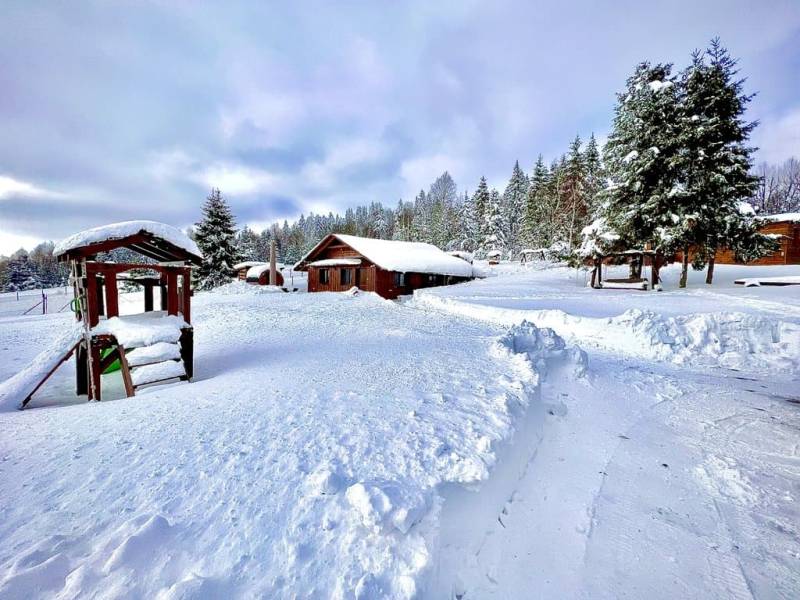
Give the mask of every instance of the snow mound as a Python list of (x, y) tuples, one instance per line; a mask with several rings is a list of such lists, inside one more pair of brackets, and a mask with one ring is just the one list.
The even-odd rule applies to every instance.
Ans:
[(616, 354), (630, 355), (640, 358), (683, 365), (718, 366), (733, 369), (747, 369), (791, 371), (800, 367), (800, 326), (792, 322), (740, 312), (698, 313), (668, 317), (648, 310), (630, 309), (617, 316), (604, 318), (577, 316), (555, 309), (533, 310), (513, 309), (470, 303), (427, 290), (416, 291), (412, 302), (422, 306), (507, 326), (512, 326), (528, 320), (540, 328), (548, 327), (570, 342)]
[(119, 239), (145, 232), (162, 239), (198, 257), (203, 257), (195, 242), (178, 229), (172, 226), (158, 222), (146, 220), (135, 220), (110, 224), (93, 228), (79, 232), (60, 241), (53, 250), (53, 254), (57, 256), (76, 248), (115, 239)]
[(209, 293), (220, 295), (255, 295), (275, 293), (283, 291), (278, 286), (263, 286), (251, 284), (241, 280), (237, 280), (220, 286), (213, 289)]

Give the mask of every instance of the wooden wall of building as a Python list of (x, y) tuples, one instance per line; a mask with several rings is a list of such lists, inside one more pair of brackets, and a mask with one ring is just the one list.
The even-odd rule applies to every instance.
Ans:
[[(761, 233), (782, 236), (778, 241), (780, 245), (779, 250), (769, 255), (748, 263), (740, 263), (736, 261), (733, 251), (723, 248), (716, 253), (716, 264), (744, 264), (756, 266), (800, 264), (800, 223), (784, 222), (771, 223), (760, 228)], [(683, 253), (678, 252), (675, 257), (675, 262), (681, 262)], [(690, 248), (689, 256), (690, 262), (693, 258), (694, 253)]]

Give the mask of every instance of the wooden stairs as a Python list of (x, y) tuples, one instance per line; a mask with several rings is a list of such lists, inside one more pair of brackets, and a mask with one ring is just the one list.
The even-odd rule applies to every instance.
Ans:
[(117, 351), (108, 358), (119, 358), (121, 372), (127, 397), (133, 397), (137, 389), (146, 386), (160, 385), (177, 381), (189, 381), (189, 376), (181, 356), (180, 347), (178, 343), (159, 342), (151, 345), (127, 349), (120, 344)]

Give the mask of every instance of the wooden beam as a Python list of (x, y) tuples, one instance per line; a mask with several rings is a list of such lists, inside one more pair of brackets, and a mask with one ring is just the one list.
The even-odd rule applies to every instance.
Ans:
[(124, 346), (120, 345), (118, 347), (118, 351), (120, 363), (120, 369), (127, 397), (133, 397), (135, 393), (129, 366), (126, 358)]
[(182, 309), (183, 317), (186, 323), (191, 323), (191, 271), (189, 268), (185, 268), (182, 277)]
[(167, 272), (167, 313), (170, 315), (177, 315), (179, 306), (178, 300), (177, 279), (177, 273), (173, 272)]
[(108, 317), (115, 317), (119, 316), (119, 306), (116, 273), (112, 272), (106, 274), (104, 283), (105, 287), (106, 307), (106, 313)]
[(153, 299), (154, 297), (153, 292), (154, 284), (151, 282), (141, 282), (144, 287), (144, 312), (150, 312), (154, 310), (153, 305)]

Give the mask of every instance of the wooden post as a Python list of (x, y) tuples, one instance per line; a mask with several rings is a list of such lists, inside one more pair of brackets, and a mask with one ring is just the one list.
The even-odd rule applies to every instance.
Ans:
[(181, 329), (180, 346), (181, 357), (188, 379), (192, 380), (193, 374), (193, 330), (190, 328)]
[(124, 346), (120, 345), (118, 347), (118, 352), (120, 365), (120, 369), (127, 397), (133, 397), (135, 393), (129, 366), (126, 358)]
[(107, 314), (108, 317), (115, 317), (119, 316), (119, 308), (117, 282), (116, 277), (116, 273), (112, 271), (107, 271), (104, 278), (105, 282), (105, 290)]
[(153, 299), (153, 293), (154, 283), (147, 281), (149, 282), (144, 282), (144, 312), (150, 312), (154, 310)]
[(88, 354), (86, 348), (85, 343), (80, 343), (75, 354), (76, 360), (76, 395), (88, 395)]
[(189, 267), (185, 267), (183, 270), (182, 279), (182, 309), (183, 317), (186, 323), (191, 323), (191, 271)]
[(270, 243), (270, 266), (269, 285), (273, 286), (277, 285), (276, 255), (276, 243), (273, 238)]
[(100, 315), (102, 311), (99, 305), (102, 299), (102, 293), (100, 289), (99, 291), (96, 273), (92, 272), (86, 272), (86, 295), (88, 319), (90, 328), (98, 324)]
[(178, 315), (178, 303), (177, 274), (174, 270), (167, 271), (167, 311), (169, 315)]
[(160, 293), (160, 310), (165, 311), (167, 310), (167, 277), (166, 273), (162, 272), (160, 274), (160, 281), (159, 285)]

